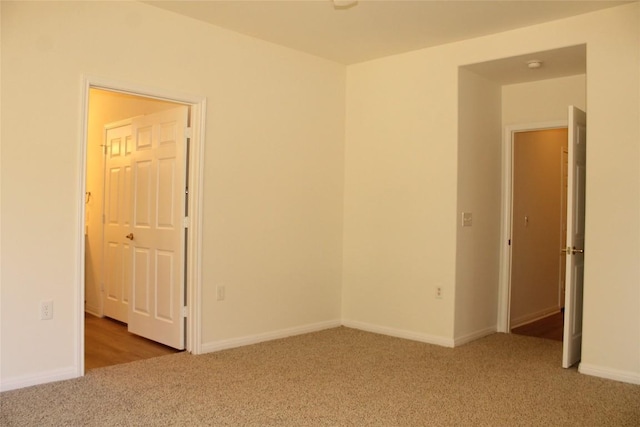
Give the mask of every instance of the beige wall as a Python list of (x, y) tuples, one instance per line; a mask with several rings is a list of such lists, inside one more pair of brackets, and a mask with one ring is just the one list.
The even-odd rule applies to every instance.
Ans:
[[(347, 115), (345, 187), (343, 302), (342, 309), (343, 323), (350, 325), (452, 345), (455, 285), (454, 281), (455, 267), (457, 128), (457, 67), (441, 59), (447, 48), (437, 48), (350, 66), (347, 72)], [(442, 286), (444, 298), (436, 300), (433, 293), (436, 286)]]
[[(339, 322), (340, 312), (345, 66), (243, 36), (137, 2), (2, 2), (2, 183), (2, 245), (13, 249), (2, 258), (1, 373), (3, 388), (76, 376), (80, 365), (76, 343), (81, 302), (76, 300), (83, 279), (78, 261), (81, 254), (83, 136), (81, 132), (82, 78), (87, 75), (168, 91), (207, 97), (203, 199), (202, 343), (212, 346), (231, 338), (241, 338), (306, 326)], [(39, 303), (46, 298), (54, 300), (54, 320), (39, 321)], [(214, 287), (221, 282), (226, 285), (226, 301), (216, 302)]]
[(567, 187), (562, 182), (563, 164), (563, 149), (567, 149), (567, 128), (515, 133), (513, 147), (513, 212), (512, 231), (510, 324), (512, 328), (551, 313), (557, 312), (564, 304), (560, 299), (561, 262), (565, 260), (561, 255), (560, 249), (564, 244), (563, 220), (566, 225), (566, 215), (562, 216), (562, 210), (567, 208), (562, 199)]
[(528, 124), (563, 120), (567, 121), (567, 106), (573, 105), (582, 110), (587, 112), (586, 97), (586, 75), (581, 75), (516, 84), (506, 85), (502, 87), (502, 100), (503, 104), (502, 117), (503, 126)]
[(88, 127), (86, 154), (86, 191), (92, 193), (85, 206), (86, 229), (85, 252), (85, 307), (87, 311), (97, 315), (102, 315), (102, 297), (100, 286), (102, 279), (102, 221), (104, 189), (104, 159), (103, 150), (105, 125), (136, 116), (150, 114), (170, 108), (176, 105), (167, 102), (101, 90), (91, 89), (89, 98)]
[[(622, 377), (640, 383), (640, 349), (636, 338), (640, 332), (639, 268), (640, 244), (637, 219), (640, 215), (638, 175), (639, 171), (638, 4), (633, 4), (531, 27), (349, 66), (347, 77), (347, 125), (345, 191), (343, 317), (352, 324), (420, 339), (450, 343), (454, 338), (454, 299), (457, 295), (456, 271), (473, 270), (474, 258), (456, 255), (463, 249), (457, 245), (458, 195), (472, 187), (459, 184), (459, 150), (473, 149), (460, 141), (458, 133), (458, 66), (581, 44), (587, 44), (588, 151), (584, 338), (581, 369), (589, 373)], [(475, 281), (482, 283), (495, 279), (497, 264), (486, 269)], [(445, 291), (443, 300), (433, 298), (433, 287), (441, 284)], [(547, 120), (551, 118), (524, 114), (525, 120)], [(479, 209), (490, 211), (493, 206), (479, 204)], [(494, 247), (491, 259), (497, 259), (498, 246)]]
[[(457, 187), (456, 256), (454, 340), (457, 345), (496, 331), (498, 288), (499, 243), (500, 235), (501, 159), (502, 146), (501, 117), (502, 105), (501, 86), (460, 67), (458, 87), (458, 142)], [(462, 212), (473, 214), (471, 226), (462, 226)]]

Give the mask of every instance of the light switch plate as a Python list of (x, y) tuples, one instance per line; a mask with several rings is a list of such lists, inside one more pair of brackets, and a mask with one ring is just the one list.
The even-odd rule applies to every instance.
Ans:
[(464, 227), (468, 227), (472, 226), (472, 213), (470, 212), (462, 212), (462, 226)]

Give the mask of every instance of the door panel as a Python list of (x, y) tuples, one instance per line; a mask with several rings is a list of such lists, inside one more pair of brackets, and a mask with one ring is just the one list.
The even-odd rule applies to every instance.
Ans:
[(585, 197), (586, 175), (586, 113), (570, 105), (569, 110), (569, 121), (568, 186), (567, 209), (566, 272), (565, 313), (562, 366), (568, 368), (579, 361), (581, 354), (583, 303), (583, 284), (585, 237)]
[(105, 135), (106, 156), (105, 161), (105, 179), (106, 205), (104, 223), (105, 238), (104, 243), (104, 315), (126, 323), (128, 316), (128, 304), (129, 298), (131, 262), (129, 241), (125, 237), (130, 226), (129, 219), (131, 174), (130, 161), (132, 142), (131, 126), (128, 124), (107, 129)]
[(567, 222), (567, 210), (568, 178), (568, 148), (562, 148), (561, 161), (562, 166), (561, 177), (561, 186), (562, 190), (561, 199), (561, 234), (560, 245), (561, 249), (559, 257), (560, 267), (560, 282), (559, 305), (563, 310), (565, 306), (566, 273), (566, 250), (561, 250), (566, 248)]
[(158, 319), (171, 322), (175, 314), (173, 311), (174, 303), (173, 299), (174, 295), (171, 291), (175, 285), (173, 282), (174, 277), (172, 271), (176, 261), (173, 252), (158, 251), (156, 261), (157, 268), (156, 268), (158, 279), (156, 283), (156, 311)]
[(138, 229), (142, 227), (149, 228), (151, 227), (151, 220), (150, 216), (151, 212), (151, 200), (152, 172), (152, 166), (151, 161), (139, 161), (134, 163), (134, 173), (135, 179), (133, 204), (134, 202), (134, 222), (133, 227)]
[(132, 308), (133, 312), (143, 315), (150, 315), (151, 313), (149, 305), (149, 283), (150, 261), (150, 256), (149, 249), (137, 246), (134, 251), (134, 259), (133, 264), (134, 270), (133, 283)]
[(187, 107), (180, 107), (133, 120), (132, 131), (135, 141), (135, 149), (132, 154), (132, 222), (130, 230), (134, 237), (131, 243), (134, 248), (132, 295), (133, 299), (129, 312), (129, 331), (178, 349), (184, 349), (184, 318), (181, 313), (184, 302), (184, 271), (185, 237), (183, 220), (185, 209), (186, 165), (185, 133), (187, 125)]

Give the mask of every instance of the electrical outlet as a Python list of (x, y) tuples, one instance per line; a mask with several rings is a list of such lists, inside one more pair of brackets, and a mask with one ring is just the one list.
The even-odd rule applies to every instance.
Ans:
[(435, 291), (435, 298), (438, 299), (442, 299), (443, 297), (443, 291), (441, 286), (436, 286)]
[(221, 285), (220, 285), (216, 287), (217, 295), (217, 299), (218, 301), (222, 301), (225, 300), (226, 292), (225, 286)]
[(53, 317), (53, 301), (51, 300), (46, 300), (48, 301), (43, 301), (41, 302), (40, 311), (40, 319), (43, 320), (51, 320)]

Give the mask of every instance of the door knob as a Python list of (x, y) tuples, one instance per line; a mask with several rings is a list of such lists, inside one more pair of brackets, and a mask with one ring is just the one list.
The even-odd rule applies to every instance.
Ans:
[(574, 255), (578, 253), (582, 254), (584, 253), (584, 249), (578, 249), (575, 247), (573, 247), (571, 251), (572, 254)]
[(128, 238), (126, 239), (133, 240), (134, 238), (134, 237), (133, 233), (130, 233), (124, 237)]

